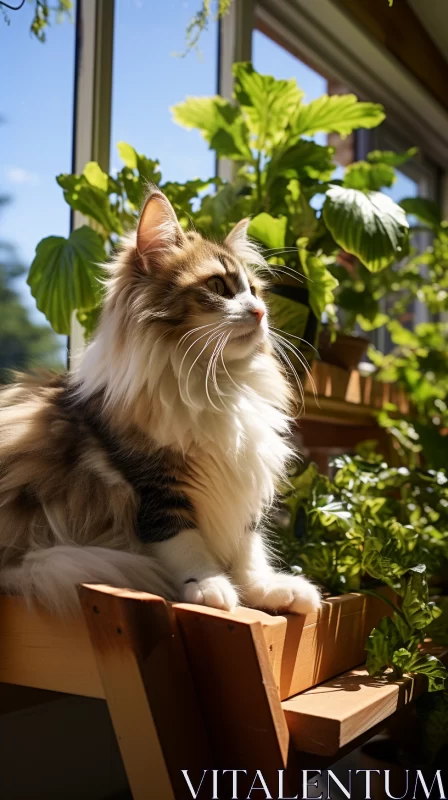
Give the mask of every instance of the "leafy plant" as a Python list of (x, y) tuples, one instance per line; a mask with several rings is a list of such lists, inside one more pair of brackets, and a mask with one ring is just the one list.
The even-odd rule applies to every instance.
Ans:
[(318, 473), (317, 468), (311, 464), (303, 473), (291, 477), (283, 498), (283, 509), (277, 529), (279, 545), (286, 560), (332, 592), (361, 591), (376, 595), (378, 585), (390, 586), (399, 602), (387, 601), (393, 608), (393, 615), (383, 619), (377, 628), (372, 631), (367, 642), (367, 666), (371, 675), (381, 674), (390, 669), (395, 677), (408, 672), (426, 674), (430, 692), (443, 688), (447, 673), (441, 661), (422, 650), (425, 636), (441, 613), (428, 598), (428, 574), (433, 575), (440, 570), (448, 555), (448, 478), (443, 471), (424, 471), (388, 467), (370, 446), (365, 446), (363, 455), (341, 457), (335, 460), (336, 474), (332, 480)]
[[(224, 236), (241, 217), (252, 216), (249, 232), (264, 247), (276, 283), (286, 283), (305, 288), (309, 298), (305, 318), (310, 307), (319, 321), (323, 311), (332, 309), (337, 281), (332, 266), (336, 264), (341, 245), (359, 259), (366, 271), (375, 275), (405, 251), (408, 233), (405, 212), (378, 191), (379, 174), (393, 180), (394, 154), (373, 153), (371, 161), (353, 166), (346, 181), (329, 183), (335, 170), (333, 148), (309, 140), (315, 132), (336, 132), (345, 135), (358, 128), (375, 127), (385, 118), (382, 106), (358, 101), (353, 95), (325, 96), (306, 104), (295, 80), (279, 80), (257, 73), (249, 63), (234, 65), (235, 91), (234, 103), (220, 97), (190, 98), (173, 109), (174, 120), (185, 127), (198, 129), (218, 157), (234, 161), (234, 180), (226, 182), (213, 178), (207, 181), (196, 179), (183, 184), (162, 181), (159, 163), (139, 154), (128, 144), (119, 142), (118, 149), (124, 165), (117, 175), (106, 175), (95, 162), (86, 165), (82, 175), (60, 175), (57, 179), (71, 208), (82, 213), (109, 256), (121, 235), (133, 226), (148, 183), (158, 184), (171, 200), (184, 228), (192, 222), (204, 235)], [(66, 333), (73, 308), (87, 331), (101, 304), (101, 294), (93, 285), (102, 272), (96, 264), (100, 247), (85, 227), (77, 238), (77, 247), (50, 240), (39, 250), (30, 275), (30, 285), (39, 307), (57, 330)], [(300, 335), (304, 327), (298, 304), (278, 294), (272, 297), (273, 311), (278, 327), (286, 326), (291, 334)], [(42, 254), (52, 247), (52, 262), (44, 268)], [(322, 213), (316, 200), (323, 195), (325, 199)]]

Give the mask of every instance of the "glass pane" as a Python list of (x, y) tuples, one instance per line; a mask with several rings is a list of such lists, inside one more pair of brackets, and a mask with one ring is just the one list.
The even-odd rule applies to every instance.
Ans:
[(179, 181), (199, 177), (205, 178), (215, 175), (215, 159), (207, 144), (196, 131), (186, 131), (172, 122), (170, 108), (188, 95), (215, 95), (217, 90), (217, 62), (218, 44), (217, 23), (211, 23), (199, 40), (200, 53), (190, 52), (184, 59), (174, 54), (184, 51), (186, 27), (199, 7), (197, 1), (165, 0), (164, 4), (150, 0), (116, 0), (114, 51), (112, 129), (111, 144), (111, 169), (121, 166), (115, 144), (119, 141), (126, 141), (149, 158), (160, 159), (163, 179)]
[[(65, 359), (65, 337), (56, 337), (37, 308), (25, 280), (38, 242), (48, 235), (69, 235), (69, 209), (55, 180), (57, 174), (71, 170), (75, 28), (73, 22), (65, 21), (48, 29), (45, 44), (29, 35), (34, 6), (27, 3), (19, 12), (8, 12), (9, 26), (0, 15), (0, 74), (2, 78), (0, 105), (0, 175), (2, 200), (0, 213), (0, 381), (7, 379), (4, 370), (12, 368), (27, 369), (43, 362), (50, 365), (62, 365)], [(21, 269), (21, 277), (13, 278)]]

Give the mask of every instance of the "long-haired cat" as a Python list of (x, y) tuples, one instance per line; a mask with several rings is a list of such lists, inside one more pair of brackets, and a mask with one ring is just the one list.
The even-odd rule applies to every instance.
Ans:
[(292, 451), (288, 442), (290, 390), (270, 343), (267, 313), (255, 267), (265, 263), (246, 235), (247, 221), (238, 224), (222, 244), (208, 242), (196, 233), (184, 233), (167, 198), (157, 189), (147, 199), (136, 233), (125, 241), (110, 267), (105, 305), (99, 326), (78, 368), (68, 375), (21, 379), (0, 391), (0, 589), (37, 599), (52, 610), (66, 613), (77, 606), (77, 585), (82, 582), (99, 582), (158, 593), (165, 597), (230, 610), (239, 603), (260, 608), (305, 613), (320, 607), (319, 592), (304, 578), (276, 572), (271, 565), (262, 527)]

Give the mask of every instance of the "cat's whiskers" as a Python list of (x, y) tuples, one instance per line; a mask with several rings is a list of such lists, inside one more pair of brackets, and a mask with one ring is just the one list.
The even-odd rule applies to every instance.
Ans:
[(196, 327), (186, 332), (179, 340), (176, 346), (175, 350), (177, 351), (182, 343), (188, 338), (196, 332), (206, 328), (210, 328), (217, 323), (212, 322), (214, 323), (210, 323)]
[(283, 346), (290, 350), (300, 362), (310, 382), (315, 400), (317, 400), (317, 389), (310, 369), (308, 363), (304, 357), (300, 352), (297, 347), (290, 342), (282, 335), (271, 329), (271, 335), (281, 342)]
[(272, 343), (276, 352), (279, 354), (280, 358), (284, 360), (288, 366), (292, 373), (295, 379), (299, 393), (300, 399), (300, 408), (298, 413), (298, 417), (303, 411), (305, 406), (305, 402), (304, 391), (298, 374), (289, 357), (284, 350), (282, 344), (280, 344), (280, 341), (274, 339)]
[[(219, 352), (219, 348), (225, 336), (225, 333), (221, 333), (218, 338), (208, 362), (206, 371), (205, 376), (205, 390), (207, 398), (213, 408), (219, 412), (222, 410), (216, 406), (212, 400), (210, 394), (208, 386), (208, 381), (212, 370), (214, 358), (216, 353)], [(215, 387), (218, 389), (217, 393), (219, 397), (219, 388)]]
[[(220, 329), (227, 323), (222, 323), (210, 333), (210, 331), (198, 338), (204, 338), (204, 336), (209, 336), (205, 344), (193, 362), (188, 371), (185, 385), (186, 395), (191, 407), (199, 408), (192, 400), (189, 390), (189, 382), (192, 371), (202, 355), (209, 345), (215, 338), (220, 336)], [(198, 340), (189, 347), (189, 350), (196, 344)], [(180, 381), (179, 383), (179, 389), (181, 392)], [(181, 376), (179, 373), (179, 380)]]
[(217, 379), (217, 370), (218, 360), (220, 356), (222, 360), (224, 350), (228, 342), (232, 332), (232, 330), (227, 333), (228, 334), (223, 334), (221, 343), (220, 343), (218, 348), (213, 362), (212, 373), (212, 379), (218, 398), (219, 398), (224, 409), (228, 410), (228, 405), (224, 402), (222, 398), (224, 393), (220, 390)]
[(271, 325), (269, 325), (270, 331), (274, 331), (283, 336), (291, 337), (298, 340), (304, 344), (308, 346), (318, 355), (318, 350), (311, 343), (304, 339), (287, 331), (286, 332)]

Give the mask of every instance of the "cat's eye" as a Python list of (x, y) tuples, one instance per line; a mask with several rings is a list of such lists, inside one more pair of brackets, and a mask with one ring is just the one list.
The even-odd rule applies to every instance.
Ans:
[(254, 286), (252, 284), (250, 287), (250, 291), (253, 296), (256, 296), (256, 290)]
[(207, 282), (207, 286), (209, 290), (216, 294), (220, 296), (224, 296), (227, 294), (229, 294), (228, 289), (224, 280), (218, 276), (214, 276), (209, 278)]

